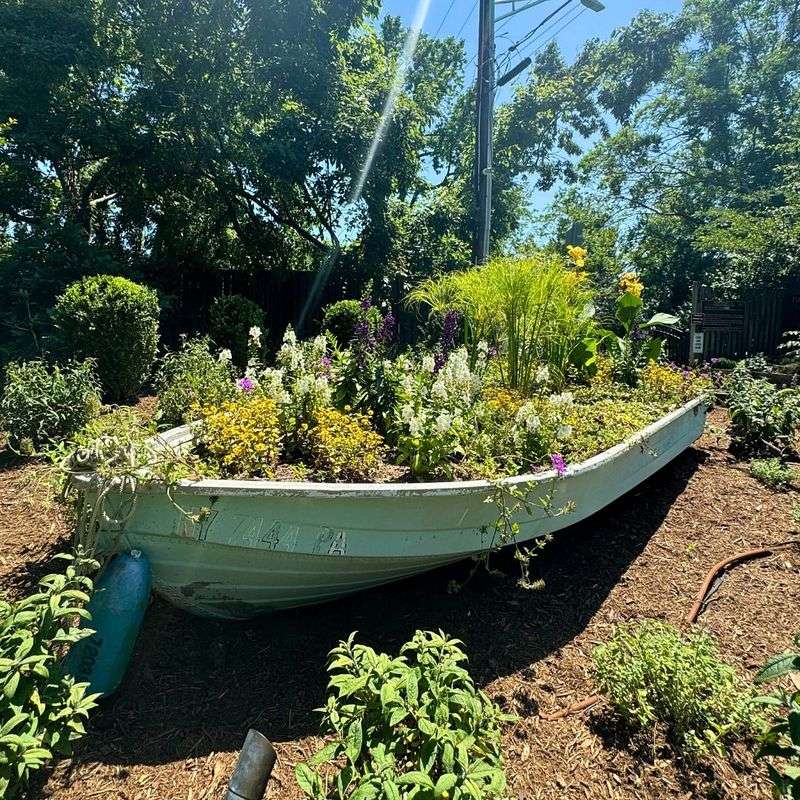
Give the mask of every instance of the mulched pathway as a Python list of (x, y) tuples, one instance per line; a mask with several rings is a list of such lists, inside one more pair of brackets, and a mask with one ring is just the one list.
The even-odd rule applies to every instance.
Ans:
[[(604, 705), (553, 723), (540, 719), (537, 710), (553, 711), (593, 693), (590, 649), (608, 637), (614, 623), (651, 616), (681, 625), (707, 570), (720, 559), (745, 549), (798, 537), (790, 512), (797, 495), (771, 492), (749, 477), (746, 467), (728, 456), (725, 439), (708, 433), (698, 444), (642, 486), (595, 517), (558, 534), (532, 567), (545, 581), (543, 590), (519, 589), (513, 558), (499, 557), (500, 574), (482, 575), (457, 594), (447, 593), (449, 580), (463, 578), (469, 567), (463, 564), (324, 606), (287, 612), (247, 623), (223, 623), (191, 617), (154, 599), (123, 687), (94, 718), (89, 735), (72, 761), (62, 763), (30, 796), (56, 799), (195, 800), (221, 797), (248, 726), (257, 727), (275, 743), (280, 758), (267, 797), (298, 798), (291, 767), (318, 748), (316, 707), (323, 703), (326, 683), (324, 668), (327, 651), (354, 629), (362, 642), (393, 653), (417, 628), (442, 629), (465, 642), (473, 675), (498, 703), (522, 717), (504, 735), (512, 795), (521, 798), (720, 798), (768, 800), (770, 793), (763, 766), (754, 766), (748, 746), (737, 745), (729, 761), (713, 758), (691, 767), (671, 753), (657, 730), (634, 736), (624, 732)], [(724, 581), (699, 621), (717, 636), (724, 658), (751, 675), (769, 655), (787, 648), (800, 623), (800, 550), (737, 566)], [(43, 505), (45, 489), (36, 484), (37, 468), (7, 460), (0, 464), (0, 588), (15, 596), (26, 589), (66, 540), (68, 527), (56, 508)], [(714, 428), (725, 423), (721, 412), (713, 412)]]

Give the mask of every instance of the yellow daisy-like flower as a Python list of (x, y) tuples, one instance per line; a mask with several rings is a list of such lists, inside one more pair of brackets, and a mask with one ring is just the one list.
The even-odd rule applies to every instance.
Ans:
[(585, 265), (588, 252), (585, 248), (573, 245), (569, 245), (567, 248), (567, 254), (570, 260), (579, 268), (583, 268)]
[(619, 282), (620, 291), (624, 294), (629, 293), (637, 297), (641, 297), (644, 286), (635, 273), (630, 272), (622, 275)]

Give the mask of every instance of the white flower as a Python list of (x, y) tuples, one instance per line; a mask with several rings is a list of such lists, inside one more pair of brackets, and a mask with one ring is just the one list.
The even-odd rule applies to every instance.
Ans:
[(315, 337), (312, 343), (312, 349), (315, 356), (321, 359), (327, 352), (328, 341), (324, 335), (320, 335)]
[(519, 427), (524, 427), (527, 432), (532, 433), (541, 428), (541, 421), (536, 411), (533, 403), (529, 402), (521, 406), (516, 415), (515, 421)]
[(260, 347), (261, 341), (262, 331), (260, 327), (256, 326), (252, 326), (249, 331), (249, 337), (253, 344)]
[(218, 362), (224, 364), (232, 362), (232, 353), (230, 349), (225, 348), (220, 351), (218, 357)]
[(558, 427), (556, 434), (557, 439), (566, 439), (571, 435), (572, 431), (572, 426), (565, 424), (563, 424)]
[(550, 378), (550, 374), (549, 367), (545, 365), (538, 368), (536, 373), (535, 378), (536, 383), (540, 384), (544, 384), (548, 382)]
[(284, 335), (283, 340), (284, 345), (295, 346), (297, 343), (297, 339), (295, 334), (291, 325), (287, 327)]
[(448, 392), (443, 380), (440, 379), (435, 381), (431, 389), (431, 398), (439, 402), (445, 402), (448, 396)]
[(435, 369), (435, 358), (431, 355), (427, 355), (423, 357), (421, 366), (423, 371), (433, 373)]
[(422, 430), (422, 420), (419, 416), (415, 416), (408, 422), (409, 428), (409, 432), (412, 437), (417, 437), (421, 434)]
[(441, 435), (446, 434), (449, 430), (453, 421), (451, 416), (446, 412), (441, 412), (436, 419), (435, 424), (436, 431)]
[(562, 406), (566, 408), (573, 406), (574, 398), (572, 392), (564, 392), (560, 394), (554, 394), (550, 396), (549, 400), (552, 405), (558, 406)]
[(414, 407), (410, 404), (405, 404), (401, 410), (401, 417), (404, 422), (409, 423), (411, 422), (415, 415), (415, 411)]

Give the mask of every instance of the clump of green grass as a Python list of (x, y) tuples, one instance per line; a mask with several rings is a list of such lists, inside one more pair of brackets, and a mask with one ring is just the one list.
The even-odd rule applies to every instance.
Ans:
[(778, 458), (754, 459), (750, 465), (750, 472), (751, 476), (770, 488), (777, 490), (788, 488), (792, 484), (794, 477), (794, 473), (792, 469)]

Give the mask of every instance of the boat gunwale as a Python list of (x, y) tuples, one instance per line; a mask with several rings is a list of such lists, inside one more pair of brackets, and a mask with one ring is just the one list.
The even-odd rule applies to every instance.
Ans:
[[(177, 481), (172, 493), (218, 497), (223, 496), (284, 497), (291, 496), (352, 498), (381, 497), (411, 497), (459, 495), (488, 492), (495, 488), (496, 482), (486, 480), (380, 483), (339, 483), (304, 481), (203, 479)], [(596, 470), (630, 450), (690, 412), (696, 413), (706, 402), (703, 397), (697, 397), (655, 421), (618, 444), (581, 462), (567, 467), (566, 478)], [(160, 433), (155, 439), (165, 447), (179, 448), (192, 441), (194, 435), (191, 423)], [(558, 477), (556, 470), (550, 470), (502, 478), (500, 484), (510, 487), (527, 486), (552, 480)], [(94, 471), (72, 475), (72, 481), (76, 487), (85, 490), (99, 484), (102, 480)], [(154, 480), (138, 484), (136, 492), (142, 494), (162, 493), (165, 485)]]

